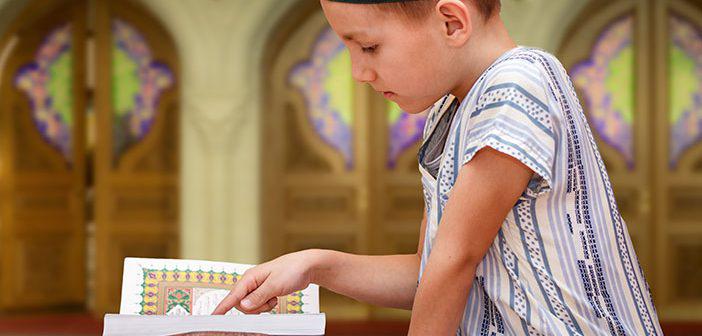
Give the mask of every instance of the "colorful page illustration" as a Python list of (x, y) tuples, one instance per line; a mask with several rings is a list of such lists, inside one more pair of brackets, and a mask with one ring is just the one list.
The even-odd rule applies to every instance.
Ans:
[[(210, 315), (215, 308), (226, 296), (235, 283), (247, 269), (255, 265), (249, 265), (220, 262), (189, 260), (133, 258), (125, 258), (124, 265), (120, 314), (145, 315)], [(305, 289), (278, 298), (278, 304), (271, 313), (282, 314), (319, 313), (319, 289), (317, 285), (312, 284)], [(243, 314), (233, 308), (227, 314)]]

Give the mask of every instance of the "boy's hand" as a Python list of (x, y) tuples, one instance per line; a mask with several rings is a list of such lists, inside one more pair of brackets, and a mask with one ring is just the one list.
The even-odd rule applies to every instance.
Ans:
[(277, 297), (289, 294), (307, 287), (311, 281), (311, 272), (314, 258), (315, 250), (306, 250), (285, 255), (247, 270), (243, 275), (234, 285), (230, 292), (213, 311), (214, 316), (224, 314), (233, 308), (247, 314), (256, 314), (272, 310), (277, 305)]

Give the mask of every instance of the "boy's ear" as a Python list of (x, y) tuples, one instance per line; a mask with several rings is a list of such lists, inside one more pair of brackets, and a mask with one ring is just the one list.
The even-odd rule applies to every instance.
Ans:
[(443, 30), (444, 36), (448, 41), (451, 46), (458, 47), (462, 46), (471, 36), (473, 29), (473, 24), (470, 11), (465, 3), (460, 0), (439, 0), (435, 7), (437, 13), (439, 17), (443, 22), (444, 26)]

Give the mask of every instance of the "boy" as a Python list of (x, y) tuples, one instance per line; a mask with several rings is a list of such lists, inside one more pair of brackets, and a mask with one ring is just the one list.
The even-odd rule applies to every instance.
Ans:
[(358, 300), (384, 306), (412, 309), (409, 335), (513, 335), (536, 334), (563, 335), (662, 335), (650, 294), (623, 221), (617, 209), (608, 176), (567, 73), (556, 58), (544, 51), (516, 46), (508, 34), (499, 15), (499, 0), (320, 0), (332, 29), (343, 39), (350, 52), (354, 79), (369, 84), (411, 114), (430, 108), (419, 158), (426, 207), (417, 255), (360, 256), (325, 250), (308, 250), (289, 254), (249, 270), (215, 311), (222, 314), (233, 307), (252, 314), (272, 309), (276, 297), (305, 287), (312, 282)]

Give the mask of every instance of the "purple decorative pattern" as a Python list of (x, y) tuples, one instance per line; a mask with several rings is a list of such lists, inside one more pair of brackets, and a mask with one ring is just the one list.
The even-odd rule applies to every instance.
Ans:
[(45, 141), (61, 153), (69, 165), (72, 163), (72, 128), (73, 124), (72, 75), (71, 30), (69, 24), (65, 24), (50, 32), (38, 49), (34, 61), (21, 67), (14, 78), (14, 83), (18, 89), (24, 92), (29, 98), (32, 118), (36, 127)]
[(669, 167), (675, 168), (680, 158), (685, 151), (702, 140), (702, 30), (687, 19), (677, 15), (671, 15), (669, 19), (669, 32), (670, 36), (669, 53), (669, 108), (670, 132), (669, 155)]
[(422, 139), (422, 134), (426, 120), (426, 115), (413, 115), (400, 110), (400, 109), (395, 103), (388, 103), (388, 110), (389, 134), (389, 145), (387, 161), (387, 167), (393, 169), (399, 156), (418, 141)]
[(159, 102), (160, 95), (167, 89), (173, 86), (175, 81), (174, 75), (167, 65), (154, 60), (150, 49), (145, 39), (135, 28), (126, 22), (115, 18), (112, 23), (113, 42), (112, 73), (112, 105), (114, 114), (113, 133), (113, 150), (115, 157), (119, 157), (126, 149), (142, 140), (150, 131), (154, 123)]
[(344, 67), (340, 68), (333, 66), (341, 63), (347, 52), (344, 45), (338, 37), (330, 28), (326, 28), (319, 36), (314, 44), (309, 59), (294, 66), (289, 74), (288, 81), (303, 94), (307, 107), (307, 116), (314, 129), (323, 141), (342, 154), (348, 170), (353, 167), (353, 140), (351, 124), (353, 111), (345, 103), (340, 106), (334, 102), (349, 102), (352, 96), (351, 88), (345, 82), (340, 86), (337, 81), (328, 81), (333, 76), (342, 80), (352, 82), (350, 64), (348, 68)]
[(633, 170), (634, 164), (633, 133), (633, 96), (635, 91), (633, 41), (633, 15), (627, 15), (616, 20), (606, 27), (599, 36), (592, 50), (590, 58), (574, 66), (571, 70), (571, 75), (574, 85), (583, 93), (587, 115), (592, 126), (603, 141), (615, 149), (623, 156), (628, 168)]

